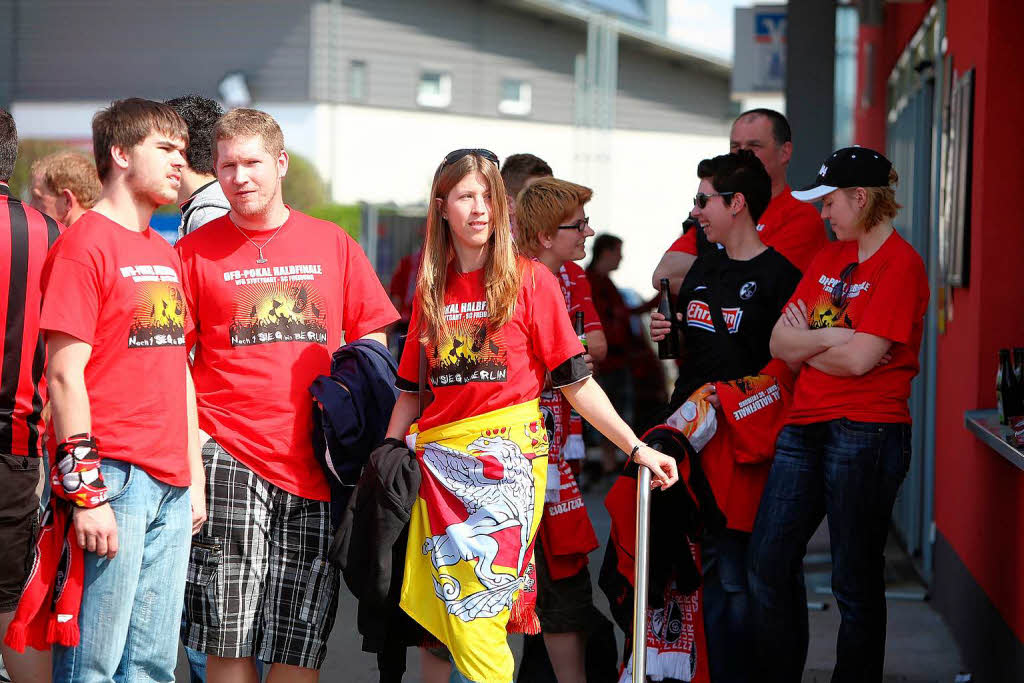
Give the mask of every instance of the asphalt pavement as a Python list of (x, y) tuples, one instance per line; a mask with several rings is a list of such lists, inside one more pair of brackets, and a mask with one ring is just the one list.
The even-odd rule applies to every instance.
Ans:
[[(886, 649), (885, 682), (926, 683), (951, 683), (960, 669), (960, 657), (955, 643), (941, 618), (928, 602), (916, 597), (927, 593), (905, 568), (908, 564), (898, 544), (890, 543), (887, 552), (887, 577), (894, 594), (904, 597), (888, 599), (888, 625)], [(814, 608), (809, 613), (811, 638), (804, 683), (828, 682), (835, 659), (835, 641), (839, 623), (839, 613), (834, 599), (828, 591), (828, 537), (824, 525), (812, 540), (808, 550), (808, 601)], [(357, 602), (343, 585), (337, 616), (321, 678), (324, 683), (376, 683), (378, 679), (375, 655), (362, 652), (355, 621)], [(585, 494), (587, 507), (599, 539), (604, 543), (608, 537), (610, 521), (602, 502), (610, 482), (604, 480)], [(596, 605), (607, 615), (609, 604), (597, 586), (596, 576), (604, 546), (591, 554), (591, 568), (594, 580)], [(407, 653), (407, 681), (419, 681), (419, 651), (411, 648)], [(189, 682), (187, 666), (181, 652), (176, 681)], [(517, 659), (522, 648), (521, 637), (512, 636), (509, 642)], [(616, 630), (620, 649), (624, 634)]]

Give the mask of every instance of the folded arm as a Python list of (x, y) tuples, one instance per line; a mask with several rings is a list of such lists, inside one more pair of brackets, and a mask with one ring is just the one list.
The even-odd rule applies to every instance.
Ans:
[(773, 357), (780, 359), (790, 365), (802, 363), (815, 356), (837, 345), (847, 342), (854, 335), (854, 330), (843, 328), (832, 328), (808, 329), (806, 307), (803, 301), (788, 304), (773, 329), (770, 341), (770, 350)]
[(837, 376), (860, 376), (864, 375), (880, 364), (884, 364), (884, 359), (888, 353), (892, 344), (890, 340), (869, 333), (855, 332), (848, 341), (831, 347), (807, 359), (806, 364), (830, 375)]

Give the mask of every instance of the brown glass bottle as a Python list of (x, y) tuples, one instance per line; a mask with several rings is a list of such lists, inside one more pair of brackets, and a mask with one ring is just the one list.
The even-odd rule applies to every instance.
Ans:
[(666, 319), (672, 323), (672, 327), (666, 332), (666, 336), (658, 342), (658, 354), (660, 359), (675, 359), (680, 357), (680, 343), (678, 333), (675, 326), (675, 312), (670, 289), (669, 279), (663, 277), (660, 282), (661, 288), (661, 295), (658, 310)]

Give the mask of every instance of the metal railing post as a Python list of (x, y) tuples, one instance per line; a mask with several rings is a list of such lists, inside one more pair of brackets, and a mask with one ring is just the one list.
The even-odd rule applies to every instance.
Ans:
[(634, 609), (632, 675), (633, 683), (646, 683), (646, 658), (648, 586), (650, 516), (651, 472), (648, 468), (641, 466), (638, 471), (637, 488), (634, 595)]

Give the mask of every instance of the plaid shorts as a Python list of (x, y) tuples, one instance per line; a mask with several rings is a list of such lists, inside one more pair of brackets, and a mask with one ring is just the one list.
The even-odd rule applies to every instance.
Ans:
[(182, 641), (190, 648), (216, 656), (230, 658), (255, 657), (263, 661), (319, 669), (325, 658), (327, 640), (334, 623), (338, 597), (339, 575), (326, 558), (331, 540), (330, 503), (302, 498), (266, 482), (210, 439), (201, 451), (206, 469), (208, 518), (200, 533), (193, 537), (185, 594), (185, 616), (182, 626)]

